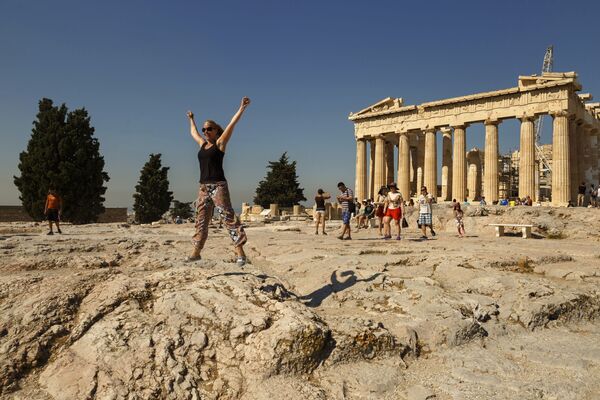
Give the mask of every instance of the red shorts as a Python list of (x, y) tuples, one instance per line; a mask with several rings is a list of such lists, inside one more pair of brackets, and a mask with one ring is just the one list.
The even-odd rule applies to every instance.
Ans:
[(390, 217), (395, 220), (398, 221), (402, 218), (401, 208), (391, 209), (388, 208), (385, 214), (386, 217)]

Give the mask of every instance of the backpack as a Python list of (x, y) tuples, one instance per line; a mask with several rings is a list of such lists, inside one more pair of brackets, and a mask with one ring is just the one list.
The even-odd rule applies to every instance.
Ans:
[(348, 204), (348, 212), (352, 214), (356, 212), (356, 206), (354, 202), (355, 201), (349, 201)]

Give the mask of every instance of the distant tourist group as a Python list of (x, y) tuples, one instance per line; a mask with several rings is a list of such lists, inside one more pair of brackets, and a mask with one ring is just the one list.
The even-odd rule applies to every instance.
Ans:
[[(401, 240), (402, 228), (408, 228), (405, 211), (406, 207), (414, 207), (416, 203), (411, 199), (405, 201), (396, 184), (392, 183), (381, 187), (377, 194), (377, 199), (365, 199), (361, 201), (355, 198), (352, 189), (348, 188), (343, 182), (339, 182), (337, 186), (340, 192), (336, 198), (342, 209), (342, 226), (341, 231), (337, 238), (341, 240), (351, 240), (352, 229), (351, 224), (353, 220), (357, 229), (368, 228), (373, 218), (378, 220), (379, 235), (385, 240), (394, 239)], [(421, 239), (427, 239), (427, 227), (433, 236), (437, 235), (433, 229), (432, 204), (435, 200), (424, 185), (417, 200), (419, 211), (417, 224), (422, 234)], [(325, 226), (325, 214), (326, 210), (325, 202), (332, 197), (322, 189), (318, 189), (315, 199), (315, 234), (319, 235), (319, 227), (322, 234), (326, 235)], [(394, 229), (391, 228), (393, 220)], [(460, 211), (460, 204), (457, 209)]]

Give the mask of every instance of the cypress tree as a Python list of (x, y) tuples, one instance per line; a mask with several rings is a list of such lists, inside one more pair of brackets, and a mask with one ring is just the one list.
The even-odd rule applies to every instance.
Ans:
[(283, 207), (290, 207), (306, 199), (303, 194), (303, 188), (299, 187), (298, 177), (296, 174), (296, 161), (290, 162), (285, 151), (278, 161), (270, 161), (267, 167), (268, 171), (265, 179), (259, 182), (254, 200), (254, 204), (260, 204), (263, 208), (268, 208), (270, 204), (278, 204)]
[(25, 211), (36, 220), (44, 219), (43, 211), (47, 192), (50, 186), (54, 186), (58, 193), (63, 199), (63, 218), (74, 223), (87, 223), (96, 221), (99, 214), (104, 212), (103, 202), (106, 189), (103, 183), (110, 179), (104, 169), (104, 158), (100, 155), (98, 140), (93, 137), (94, 129), (90, 124), (90, 117), (85, 109), (77, 109), (69, 113), (64, 103), (59, 107), (53, 105), (52, 99), (43, 98), (39, 103), (39, 109), (27, 150), (21, 153), (19, 167), (21, 175), (14, 178), (14, 182), (20, 192), (20, 198)]
[(169, 168), (161, 165), (161, 153), (158, 154), (150, 154), (149, 159), (142, 168), (134, 197), (134, 208), (136, 222), (143, 223), (148, 223), (159, 220), (168, 209), (173, 199), (172, 193), (169, 189), (168, 172)]

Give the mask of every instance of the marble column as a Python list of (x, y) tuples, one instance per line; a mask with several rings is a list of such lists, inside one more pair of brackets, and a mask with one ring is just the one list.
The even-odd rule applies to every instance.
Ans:
[(560, 111), (552, 114), (553, 120), (552, 166), (552, 203), (555, 205), (566, 206), (571, 197), (570, 188), (570, 160), (569, 153), (570, 149), (569, 138), (569, 126), (568, 113), (565, 111)]
[(470, 201), (476, 201), (480, 199), (481, 193), (481, 157), (479, 149), (473, 149), (467, 153), (467, 196)]
[(499, 200), (499, 181), (498, 160), (499, 156), (498, 137), (498, 121), (487, 120), (485, 123), (485, 141), (484, 164), (484, 187), (483, 194), (489, 204)]
[(380, 187), (386, 185), (386, 165), (385, 154), (386, 142), (383, 136), (377, 136), (375, 144), (375, 175), (374, 179), (375, 185), (374, 190), (376, 194)]
[(394, 159), (395, 161), (394, 152), (394, 144), (390, 142), (386, 142), (386, 184), (394, 182), (395, 170), (395, 166)]
[(372, 199), (374, 198), (375, 191), (374, 189), (375, 181), (374, 183), (375, 161), (375, 140), (370, 139), (372, 140), (369, 140), (370, 154), (369, 169), (369, 184), (368, 197)]
[(592, 144), (593, 146), (592, 137), (592, 132), (591, 125), (584, 123), (582, 127), (583, 133), (582, 137), (584, 142), (584, 147), (582, 155), (583, 156), (584, 174), (582, 181), (589, 185), (593, 181), (592, 156)]
[(361, 201), (367, 197), (366, 193), (367, 191), (367, 170), (366, 155), (367, 157), (366, 140), (364, 139), (358, 139), (356, 142), (357, 149), (356, 150), (356, 171), (355, 192), (355, 197)]
[(586, 181), (585, 166), (585, 161), (584, 157), (586, 144), (586, 137), (584, 125), (582, 120), (577, 120), (576, 132), (578, 149), (577, 165), (578, 171), (578, 180), (576, 184), (578, 187), (581, 183)]
[(442, 176), (441, 174), (442, 183), (441, 181), (442, 191), (441, 196), (443, 201), (448, 201), (452, 200), (452, 136), (450, 128), (443, 128), (442, 131)]
[(404, 199), (410, 199), (410, 145), (408, 135), (406, 132), (400, 132), (398, 136), (399, 136), (399, 148), (398, 152), (399, 156), (398, 165), (398, 188)]
[(428, 193), (432, 194), (435, 199), (438, 195), (437, 190), (437, 156), (436, 133), (436, 129), (427, 129), (425, 132), (425, 148), (424, 171), (424, 185), (428, 188)]
[(519, 197), (521, 198), (529, 196), (533, 199), (535, 195), (535, 134), (534, 129), (533, 116), (523, 116), (521, 119), (520, 138), (520, 148), (519, 171)]
[(452, 161), (452, 197), (461, 202), (466, 198), (466, 181), (467, 177), (466, 162), (466, 131), (467, 125), (454, 126), (453, 160)]
[(410, 191), (411, 195), (416, 193), (417, 178), (417, 147), (413, 145), (413, 140), (409, 134), (409, 143), (411, 143), (410, 152)]
[(577, 120), (574, 118), (570, 118), (569, 123), (569, 146), (570, 168), (570, 200), (575, 204), (576, 204), (578, 189), (578, 185), (580, 181), (579, 177), (578, 158), (578, 148), (577, 125)]
[(415, 192), (417, 196), (420, 194), (420, 190), (423, 185), (424, 187), (424, 163), (425, 145), (424, 134), (420, 133), (416, 135), (417, 139), (417, 145), (416, 158), (417, 162), (416, 183), (416, 190)]
[(590, 130), (590, 141), (591, 147), (590, 145), (591, 152), (590, 163), (590, 167), (592, 175), (592, 182), (596, 187), (598, 184), (598, 138), (599, 140), (598, 133), (598, 129), (593, 126)]

